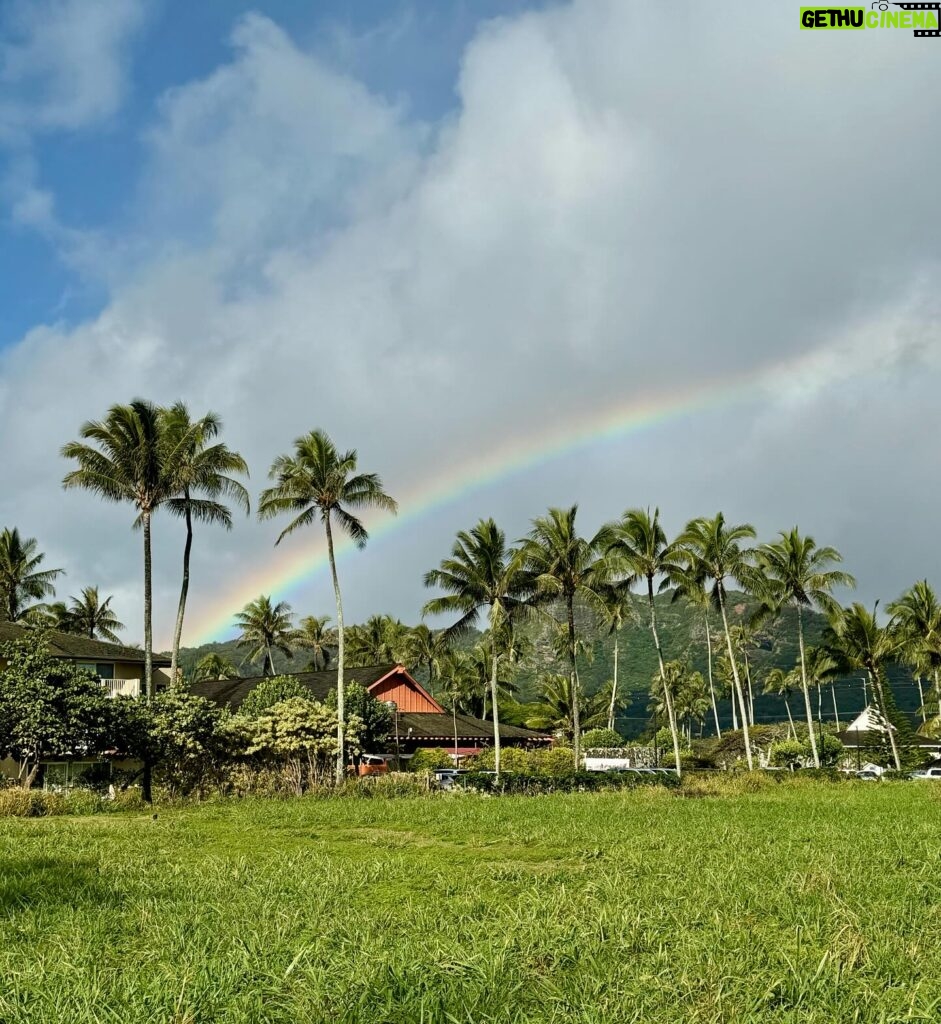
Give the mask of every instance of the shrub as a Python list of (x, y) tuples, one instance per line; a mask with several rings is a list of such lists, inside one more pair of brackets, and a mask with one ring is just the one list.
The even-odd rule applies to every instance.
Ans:
[[(515, 747), (502, 747), (501, 752), (501, 772), (510, 772), (525, 773), (531, 771), (530, 753), (524, 749)], [(491, 771), (495, 769), (495, 751), (491, 748), (486, 748), (473, 761), (470, 766), (474, 771)]]
[(78, 815), (88, 815), (98, 813), (102, 810), (102, 800), (99, 794), (88, 789), (82, 788), (73, 788), (66, 793), (66, 801), (68, 813)]
[(29, 790), (17, 787), (0, 790), (0, 816), (31, 817), (38, 817), (65, 814), (67, 809), (66, 802), (60, 795), (39, 790)]
[(533, 752), (531, 756), (531, 764), (538, 775), (554, 778), (564, 778), (574, 776), (576, 772), (574, 752), (571, 748), (555, 746), (548, 749)]
[(600, 728), (589, 730), (582, 735), (582, 749), (617, 749), (624, 746), (624, 739), (614, 730)]
[(454, 763), (447, 751), (441, 748), (422, 748), (417, 750), (408, 762), (409, 769), (413, 771), (433, 770), (440, 768), (451, 768)]
[(798, 740), (788, 739), (775, 741), (771, 746), (769, 752), (769, 763), (776, 767), (787, 767), (803, 760), (807, 755), (808, 745)]
[(365, 798), (387, 798), (429, 796), (430, 790), (428, 774), (402, 773), (391, 773), (386, 775), (368, 776), (353, 780), (344, 785), (342, 789), (327, 791), (339, 795)]

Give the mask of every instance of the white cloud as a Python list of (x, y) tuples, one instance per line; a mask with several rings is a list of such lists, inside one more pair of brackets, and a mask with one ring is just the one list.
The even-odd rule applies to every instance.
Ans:
[[(921, 469), (925, 446), (899, 443), (909, 432), (936, 437), (941, 414), (927, 396), (938, 381), (937, 309), (919, 283), (937, 267), (941, 216), (916, 185), (940, 156), (938, 138), (925, 130), (923, 98), (941, 83), (936, 53), (903, 33), (829, 33), (827, 40), (796, 30), (791, 16), (743, 6), (754, 29), (718, 32), (712, 11), (598, 0), (581, 2), (485, 26), (464, 55), (455, 114), (436, 126), (419, 125), (256, 14), (236, 24), (230, 62), (166, 94), (154, 115), (135, 229), (112, 243), (114, 300), (99, 318), (74, 330), (39, 328), (3, 359), (0, 428), (19, 442), (4, 452), (0, 522), (15, 520), (70, 568), (70, 588), (90, 582), (131, 593), (140, 555), (125, 514), (55, 490), (64, 468), (53, 454), (83, 420), (136, 393), (222, 412), (228, 440), (250, 459), (256, 489), (271, 458), (302, 431), (321, 424), (400, 493), (473, 454), (583, 418), (606, 406), (800, 359), (795, 370), (748, 402), (580, 454), (469, 497), (344, 565), (353, 618), (384, 608), (411, 618), (422, 601), (420, 573), (440, 557), (453, 530), (494, 509), (514, 536), (549, 501), (581, 500), (587, 523), (634, 503), (659, 502), (673, 522), (721, 507), (772, 532), (795, 517), (827, 543), (851, 542), (865, 585), (891, 593), (925, 570), (916, 528), (928, 529), (931, 488)], [(254, 524), (197, 538), (194, 609), (226, 596), (235, 604), (263, 565), (294, 552), (272, 554), (273, 528)], [(868, 458), (861, 436), (891, 465), (892, 486), (918, 479), (926, 501), (908, 512), (910, 537), (888, 569), (865, 553), (859, 495), (870, 503), (864, 526), (874, 538), (893, 507), (894, 492), (861, 487)], [(159, 524), (158, 615), (165, 636), (172, 615), (179, 539), (170, 524)], [(301, 594), (306, 611), (330, 610), (327, 581), (313, 581)], [(55, 209), (49, 196), (24, 197), (20, 217), (40, 223)]]

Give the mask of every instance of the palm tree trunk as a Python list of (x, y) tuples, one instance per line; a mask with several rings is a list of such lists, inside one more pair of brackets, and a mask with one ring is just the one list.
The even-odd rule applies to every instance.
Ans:
[(707, 659), (709, 687), (716, 728), (718, 739), (722, 736), (721, 728), (719, 719), (716, 694), (714, 685), (713, 672), (713, 657), (710, 626), (708, 620), (708, 611), (705, 617), (705, 621), (707, 648)]
[[(145, 651), (145, 700), (150, 705), (153, 695), (152, 640), (152, 562), (151, 539), (151, 512), (142, 512), (143, 541), (144, 545), (144, 629)], [(142, 797), (148, 803), (152, 803), (152, 768), (149, 758), (144, 763), (142, 782)]]
[[(186, 532), (187, 530), (183, 560), (183, 575), (171, 656), (171, 680), (175, 685), (177, 681), (178, 659), (189, 583), (190, 559), (193, 535), (191, 511), (187, 503), (185, 514)], [(186, 494), (187, 500), (190, 495)]]
[[(491, 676), (491, 698), (493, 717), (495, 768), (497, 778), (499, 780), (501, 755), (501, 741), (499, 727), (498, 692), (498, 656), (497, 633), (491, 614), (491, 623), (490, 627), (491, 637), (491, 657), (492, 661)], [(485, 699), (485, 711), (486, 709), (486, 697)]]
[(618, 656), (619, 638), (617, 632), (615, 636), (614, 655), (613, 680), (611, 700), (609, 708), (608, 721), (608, 729), (613, 732), (614, 728), (615, 709), (618, 681)]
[(746, 686), (748, 699), (749, 723), (753, 727), (755, 723), (754, 714), (754, 696), (750, 673), (750, 667), (746, 652), (743, 650), (743, 660), (745, 671)]
[(673, 702), (673, 698), (666, 680), (665, 669), (656, 621), (656, 615), (653, 588), (653, 577), (647, 576), (651, 629), (657, 653), (661, 683), (664, 693), (664, 698), (668, 716), (668, 720), (674, 751), (675, 765), (677, 776), (681, 776), (681, 760), (678, 731)]
[(270, 644), (266, 642), (265, 649), (265, 662), (263, 668), (263, 675), (270, 676), (275, 676), (275, 670), (273, 660), (273, 653)]
[(567, 611), (570, 665), (570, 684), (572, 712), (574, 757), (576, 770), (580, 768), (581, 738), (580, 733), (580, 716), (578, 686), (578, 678), (576, 660), (576, 634), (574, 618), (574, 597), (570, 594), (567, 599)]
[(820, 769), (820, 757), (814, 730), (813, 717), (806, 668), (805, 648), (802, 624), (802, 608), (798, 603), (797, 608), (798, 636), (801, 668), (802, 686), (805, 703), (805, 710), (808, 729), (808, 736), (815, 768)]
[(338, 743), (336, 767), (336, 781), (338, 785), (345, 780), (345, 723), (344, 650), (344, 627), (341, 594), (337, 572), (331, 525), (331, 519), (329, 509), (324, 518), (331, 572), (336, 604), (338, 643), (337, 668), (337, 739)]
[(784, 700), (789, 721), (791, 737), (796, 741), (797, 739), (796, 729), (791, 710), (788, 697), (785, 695)]
[(840, 722), (835, 688), (835, 684), (831, 684), (831, 694), (834, 710), (836, 727), (839, 732), (841, 727)]
[(882, 681), (878, 671), (874, 672), (867, 669), (867, 673), (871, 682), (879, 704), (879, 712), (888, 734), (893, 759), (896, 770), (901, 771), (901, 764), (895, 736), (895, 731), (887, 714)]
[(920, 712), (924, 726), (926, 722), (925, 702), (924, 695), (922, 677), (919, 675), (916, 680), (917, 682), (920, 698)]
[(737, 694), (741, 710), (743, 737), (745, 746), (746, 758), (749, 771), (753, 770), (753, 760), (750, 743), (750, 739), (744, 694), (736, 661), (729, 628), (724, 596), (721, 588), (718, 588), (718, 595), (729, 659), (732, 671), (735, 690)]

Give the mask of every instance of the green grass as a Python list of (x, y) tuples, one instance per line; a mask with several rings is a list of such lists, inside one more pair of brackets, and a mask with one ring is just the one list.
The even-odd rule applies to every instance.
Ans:
[(941, 1013), (941, 794), (928, 784), (784, 784), (746, 795), (684, 797), (663, 791), (505, 799), (476, 798), (219, 803), (147, 814), (0, 821), (0, 1020), (4, 1024), (178, 1022), (427, 1022), (764, 1022), (937, 1021)]

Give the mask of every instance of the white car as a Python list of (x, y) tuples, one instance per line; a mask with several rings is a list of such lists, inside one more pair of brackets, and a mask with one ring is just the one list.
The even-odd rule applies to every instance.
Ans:
[(933, 767), (919, 771), (911, 772), (910, 778), (915, 779), (928, 779), (941, 780), (941, 767)]

